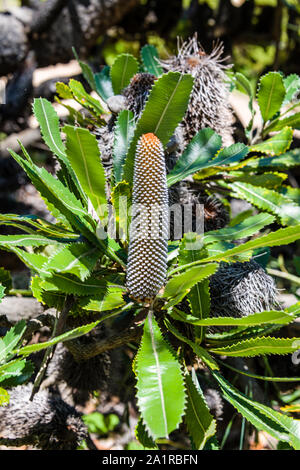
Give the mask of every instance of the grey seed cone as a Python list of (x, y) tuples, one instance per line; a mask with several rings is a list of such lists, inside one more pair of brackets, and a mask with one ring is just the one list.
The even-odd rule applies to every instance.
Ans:
[(222, 137), (223, 145), (226, 146), (233, 143), (232, 135), (233, 133), (233, 114), (229, 102), (229, 93), (226, 84), (226, 80), (225, 69), (232, 67), (223, 64), (224, 59), (222, 58), (223, 46), (220, 42), (208, 56), (199, 43), (195, 34), (193, 37), (180, 45), (179, 46), (178, 54), (160, 62), (165, 72), (170, 70), (191, 74), (194, 78), (194, 84), (186, 114), (180, 126), (182, 127), (185, 144), (186, 146), (200, 129), (210, 127)]
[(129, 237), (129, 247), (126, 282), (129, 293), (133, 298), (143, 301), (153, 299), (165, 283), (167, 266), (168, 234), (168, 195), (164, 154), (163, 147), (158, 138), (154, 134), (150, 133), (142, 136), (139, 140), (135, 158), (133, 188), (133, 212)]
[(265, 270), (254, 259), (248, 262), (221, 263), (219, 269), (210, 279), (211, 309), (211, 317), (224, 316), (243, 317), (258, 312), (273, 310), (279, 307), (277, 296), (277, 289), (273, 278), (267, 274)]
[(32, 384), (27, 384), (15, 388), (9, 391), (10, 397), (10, 401), (8, 405), (4, 407), (0, 407), (0, 437), (9, 441), (10, 439), (13, 445), (19, 445), (30, 444), (40, 449), (47, 450), (75, 450), (83, 439), (87, 439), (88, 435), (86, 427), (82, 421), (79, 413), (71, 406), (66, 403), (57, 395), (55, 395), (47, 390), (41, 390), (34, 396), (33, 401), (29, 400), (32, 390)]

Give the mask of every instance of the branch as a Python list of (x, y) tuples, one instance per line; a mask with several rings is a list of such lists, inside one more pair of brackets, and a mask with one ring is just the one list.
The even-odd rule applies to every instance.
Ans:
[(140, 324), (139, 325), (135, 324), (122, 332), (100, 340), (99, 341), (91, 342), (87, 344), (83, 344), (80, 340), (71, 340), (64, 343), (73, 356), (76, 361), (79, 362), (85, 361), (93, 357), (103, 353), (110, 350), (120, 347), (129, 342), (138, 340), (141, 336), (143, 330)]

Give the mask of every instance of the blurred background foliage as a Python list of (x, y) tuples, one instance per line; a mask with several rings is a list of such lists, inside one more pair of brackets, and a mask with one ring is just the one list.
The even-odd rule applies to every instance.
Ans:
[[(98, 38), (91, 55), (91, 61), (95, 63), (95, 67), (105, 63), (111, 65), (117, 55), (123, 52), (131, 53), (137, 56), (142, 45), (148, 43), (156, 46), (162, 58), (176, 50), (178, 36), (186, 39), (197, 31), (199, 40), (207, 52), (211, 51), (213, 42), (220, 40), (225, 44), (225, 55), (230, 56), (235, 70), (243, 73), (254, 82), (258, 76), (269, 70), (282, 70), (285, 74), (292, 73), (300, 73), (299, 51), (300, 47), (300, 0), (140, 0), (139, 4), (126, 15), (118, 25), (112, 27)], [(1, 0), (0, 5), (0, 11), (13, 6), (27, 6), (31, 0)]]
[(137, 56), (142, 45), (148, 43), (156, 46), (162, 58), (175, 51), (178, 37), (185, 39), (197, 32), (200, 42), (208, 53), (212, 48), (212, 43), (219, 40), (224, 43), (225, 53), (234, 65), (234, 70), (244, 73), (252, 82), (256, 81), (258, 76), (270, 70), (282, 70), (285, 74), (292, 73), (300, 73), (299, 53), (300, 49), (300, 3), (296, 0), (141, 0), (139, 6), (125, 16), (120, 25), (109, 30), (104, 36), (100, 36), (97, 43), (94, 57), (99, 57), (99, 52), (107, 64), (111, 65), (117, 55), (123, 52), (128, 52)]

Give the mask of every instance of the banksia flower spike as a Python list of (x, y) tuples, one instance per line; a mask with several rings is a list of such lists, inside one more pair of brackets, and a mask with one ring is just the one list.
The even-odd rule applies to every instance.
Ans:
[(168, 194), (164, 153), (162, 143), (152, 132), (141, 136), (138, 142), (135, 158), (133, 186), (133, 209), (129, 237), (129, 249), (126, 281), (128, 290), (131, 297), (139, 301), (151, 301), (163, 286), (165, 281), (167, 265), (168, 213)]

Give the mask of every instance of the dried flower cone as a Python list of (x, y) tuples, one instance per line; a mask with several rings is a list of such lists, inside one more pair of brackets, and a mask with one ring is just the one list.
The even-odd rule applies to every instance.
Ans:
[(229, 95), (226, 83), (226, 79), (225, 70), (232, 66), (223, 63), (226, 58), (222, 58), (223, 50), (223, 45), (220, 43), (216, 45), (210, 54), (206, 54), (202, 47), (198, 42), (196, 34), (192, 38), (182, 43), (178, 48), (178, 54), (160, 62), (165, 72), (170, 70), (191, 74), (194, 78), (194, 84), (187, 112), (180, 126), (182, 130), (185, 145), (187, 145), (197, 132), (201, 129), (206, 127), (210, 127), (222, 137), (223, 145), (229, 145), (233, 143), (233, 114), (229, 102)]
[(167, 187), (165, 161), (163, 147), (159, 139), (152, 132), (141, 136), (138, 142), (135, 158), (133, 189), (133, 211), (129, 239), (129, 249), (127, 269), (127, 287), (130, 295), (140, 301), (147, 301), (153, 299), (165, 283), (167, 265), (168, 213), (168, 192)]

